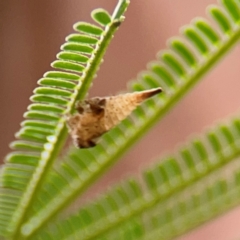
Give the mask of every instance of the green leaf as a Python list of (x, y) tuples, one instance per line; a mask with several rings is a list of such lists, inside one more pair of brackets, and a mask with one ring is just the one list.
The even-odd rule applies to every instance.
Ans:
[(193, 27), (187, 27), (184, 29), (184, 33), (189, 39), (189, 40), (193, 42), (193, 43), (200, 52), (202, 54), (207, 54), (209, 51), (207, 44), (201, 37)]
[(225, 34), (228, 34), (232, 29), (231, 23), (228, 18), (220, 8), (216, 6), (212, 6), (210, 9), (210, 13), (212, 16), (217, 22), (222, 30)]
[(71, 43), (67, 43), (63, 45), (62, 45), (61, 49), (65, 51), (70, 51), (83, 53), (87, 54), (91, 54), (93, 52), (94, 48), (85, 44), (74, 43), (70, 42)]
[(182, 41), (183, 40), (177, 39), (173, 39), (170, 43), (172, 47), (186, 62), (186, 63), (192, 67), (194, 67), (197, 63), (197, 61), (194, 55), (191, 51)]
[(237, 5), (234, 1), (230, 0), (222, 0), (222, 2), (225, 7), (232, 18), (234, 22), (239, 23), (240, 19), (240, 13), (239, 9)]
[(195, 25), (197, 29), (199, 29), (210, 42), (215, 45), (218, 45), (220, 41), (220, 38), (217, 32), (213, 30), (213, 28), (209, 25), (211, 24), (207, 23), (205, 19), (199, 19), (201, 18), (197, 19), (196, 18)]
[(72, 80), (78, 81), (80, 80), (80, 76), (76, 74), (64, 72), (56, 71), (48, 71), (50, 72), (46, 72), (44, 75), (44, 77), (49, 78), (57, 79)]
[(92, 35), (95, 35), (100, 36), (102, 34), (103, 30), (100, 28), (92, 24), (91, 24), (84, 22), (79, 22), (74, 25), (74, 29), (77, 31), (81, 31), (80, 32)]
[[(217, 30), (204, 20), (196, 19), (190, 26), (186, 27), (184, 33), (188, 40), (186, 41), (181, 38), (173, 38), (169, 45), (170, 49), (158, 54), (158, 60), (150, 63), (147, 70), (139, 74), (138, 78), (129, 85), (131, 89), (140, 90), (160, 86), (164, 86), (164, 93), (149, 100), (135, 110), (131, 117), (127, 119), (102, 137), (99, 144), (94, 149), (71, 149), (52, 170), (48, 171), (59, 153), (66, 139), (67, 132), (62, 114), (73, 113), (76, 100), (83, 99), (88, 90), (108, 44), (114, 33), (124, 18), (123, 14), (130, 2), (126, 0), (120, 0), (111, 18), (104, 10), (98, 10), (92, 15), (96, 22), (108, 27), (103, 29), (91, 24), (81, 22), (75, 25), (76, 30), (85, 34), (73, 34), (66, 38), (68, 42), (62, 46), (62, 52), (57, 55), (58, 60), (51, 65), (66, 71), (73, 71), (80, 74), (57, 71), (47, 72), (39, 82), (40, 86), (36, 89), (31, 99), (34, 103), (30, 105), (24, 117), (28, 119), (22, 122), (20, 131), (15, 135), (20, 139), (15, 141), (10, 146), (16, 150), (9, 154), (0, 176), (0, 234), (10, 239), (71, 239), (75, 238), (88, 239), (156, 239), (160, 236), (164, 239), (170, 239), (214, 217), (238, 203), (240, 174), (238, 169), (232, 176), (216, 177), (215, 172), (222, 172), (228, 163), (234, 170), (234, 160), (239, 157), (240, 120), (236, 118), (228, 124), (222, 124), (208, 132), (202, 137), (196, 139), (181, 147), (177, 154), (170, 155), (143, 173), (142, 182), (133, 179), (125, 181), (92, 203), (82, 206), (75, 215), (63, 216), (60, 220), (50, 221), (55, 214), (60, 214), (76, 197), (80, 193), (82, 193), (151, 127), (172, 108), (198, 80), (212, 68), (214, 64), (238, 42), (240, 37), (239, 18), (239, 4), (232, 0), (222, 1), (225, 12), (217, 6), (210, 7), (210, 12), (224, 34), (218, 34)], [(208, 177), (214, 180), (209, 184)], [(198, 181), (204, 184), (199, 188)]]
[(100, 24), (104, 26), (108, 25), (111, 21), (111, 17), (107, 11), (103, 9), (95, 9), (94, 12), (93, 10), (91, 15), (94, 20)]
[(46, 104), (32, 103), (34, 104), (30, 104), (28, 107), (28, 110), (44, 111), (56, 113), (61, 113), (59, 114), (63, 113), (63, 108), (61, 108), (57, 106), (51, 106)]
[[(135, 110), (132, 115), (102, 137), (100, 142), (95, 148), (89, 149), (71, 149), (64, 159), (62, 165), (58, 165), (54, 171), (48, 175), (45, 185), (51, 185), (52, 174), (67, 179), (69, 185), (54, 194), (44, 191), (39, 192), (39, 198), (44, 199), (43, 203), (36, 200), (35, 205), (39, 210), (38, 214), (32, 216), (24, 226), (26, 231), (26, 235), (30, 235), (41, 228), (44, 224), (48, 223), (56, 213), (61, 211), (73, 201), (77, 195), (81, 194), (97, 179), (151, 127), (169, 111), (212, 67), (217, 62), (238, 42), (240, 35), (240, 30), (239, 26), (229, 32), (227, 40), (224, 36), (219, 36), (216, 30), (205, 21), (201, 20), (201, 25), (200, 27), (205, 35), (209, 33), (209, 38), (201, 38), (208, 49), (215, 48), (215, 51), (209, 51), (207, 56), (204, 51), (193, 50), (192, 48), (198, 48), (198, 42), (191, 47), (181, 37), (173, 38), (169, 44), (171, 49), (158, 54), (160, 60), (149, 63), (147, 71), (140, 74), (136, 81), (131, 82), (129, 85), (131, 89), (138, 90), (142, 90), (158, 86), (163, 86), (163, 93), (147, 101)], [(212, 152), (218, 156), (213, 159), (209, 157), (203, 142), (198, 140), (193, 141), (194, 150), (197, 154), (196, 163), (198, 168), (203, 169), (203, 175), (225, 163), (228, 152), (223, 151), (223, 146), (219, 142), (219, 138), (214, 133), (209, 133), (208, 140), (208, 145), (212, 145)], [(182, 176), (181, 166), (176, 162), (174, 157), (170, 157), (166, 163), (158, 168), (159, 172), (155, 171), (144, 178), (149, 179), (147, 185), (154, 189), (157, 185), (156, 179), (167, 183), (162, 186), (163, 196), (170, 194), (168, 186), (179, 188), (185, 183), (185, 176)], [(200, 175), (195, 175), (200, 171), (192, 166), (190, 155), (187, 156), (185, 151), (184, 160), (185, 164), (188, 168), (186, 173), (188, 177), (193, 177), (200, 178)], [(142, 203), (146, 208), (155, 203), (155, 198), (149, 197), (148, 201), (141, 202), (138, 209), (143, 209)], [(104, 226), (110, 227), (109, 222), (103, 222), (101, 226), (106, 230)], [(199, 22), (199, 18), (191, 24), (195, 32), (195, 22)], [(91, 230), (92, 234), (97, 234), (96, 230)], [(71, 175), (67, 172), (75, 172)], [(128, 208), (124, 210), (128, 213)], [(118, 223), (118, 219), (113, 225)]]
[(51, 65), (52, 67), (60, 69), (67, 71), (72, 71), (80, 73), (83, 72), (83, 71), (85, 67), (83, 65), (75, 63), (69, 62), (58, 60), (54, 61)]
[(74, 53), (70, 52), (62, 52), (58, 54), (57, 53), (57, 58), (63, 60), (72, 61), (81, 63), (85, 63), (89, 60), (88, 59), (85, 55), (81, 54)]
[(72, 82), (64, 80), (59, 80), (48, 78), (41, 78), (38, 82), (39, 85), (46, 86), (50, 86), (63, 88), (71, 90), (75, 90), (74, 89), (76, 86), (76, 84)]
[(23, 149), (21, 150), (37, 151), (42, 151), (43, 149), (43, 145), (36, 143), (35, 143), (29, 141), (17, 140), (13, 142), (10, 145), (11, 148), (16, 150), (20, 150)]
[[(159, 162), (149, 169), (144, 171), (143, 176), (144, 181), (137, 181), (132, 179), (123, 181), (120, 185), (116, 186), (93, 202), (86, 204), (80, 208), (78, 212), (58, 222), (57, 228), (56, 232), (52, 231), (52, 224), (44, 230), (50, 234), (52, 240), (58, 237), (62, 240), (70, 239), (74, 236), (83, 239), (91, 239), (102, 238), (111, 239), (111, 236), (120, 236), (122, 232), (132, 235), (134, 239), (156, 239), (160, 232), (163, 239), (170, 239), (183, 233), (187, 230), (197, 226), (231, 208), (240, 202), (239, 198), (240, 188), (240, 170), (235, 168), (240, 152), (239, 144), (240, 134), (237, 129), (240, 122), (240, 118), (234, 118), (227, 124), (222, 124), (210, 130), (203, 136), (199, 136), (178, 149), (179, 151), (159, 160)], [(227, 164), (233, 167), (234, 173), (224, 177), (216, 173), (224, 170)], [(65, 236), (60, 236), (59, 229), (69, 229), (74, 226)], [(134, 220), (137, 225), (137, 233), (134, 228), (129, 228)], [(210, 176), (211, 184), (205, 183)], [(85, 221), (84, 228), (79, 222)], [(200, 184), (197, 183), (200, 178), (201, 180)], [(142, 183), (146, 183), (147, 189)], [(42, 229), (41, 233), (45, 233)]]
[(66, 39), (66, 41), (71, 42), (76, 42), (86, 44), (95, 44), (99, 41), (98, 38), (92, 36), (81, 34), (70, 34)]
[[(38, 82), (41, 86), (34, 90), (34, 95), (29, 99), (34, 103), (29, 106), (27, 112), (23, 115), (27, 120), (23, 121), (21, 130), (15, 136), (19, 139), (11, 144), (12, 148), (17, 150), (9, 154), (6, 159), (2, 171), (0, 184), (5, 192), (10, 192), (7, 196), (9, 200), (14, 197), (15, 192), (11, 190), (18, 191), (18, 197), (12, 206), (11, 201), (4, 201), (4, 204), (0, 204), (0, 236), (8, 236), (14, 239), (21, 239), (21, 229), (22, 225), (31, 215), (31, 207), (37, 192), (43, 187), (43, 180), (48, 171), (58, 155), (67, 137), (67, 131), (63, 114), (68, 114), (74, 111), (76, 101), (80, 100), (84, 98), (100, 65), (103, 56), (109, 43), (118, 27), (117, 23), (123, 19), (113, 18), (106, 28), (95, 27), (94, 25), (82, 22), (74, 25), (76, 29), (85, 34), (73, 34), (66, 38), (68, 42), (61, 46), (62, 52), (57, 55), (60, 60), (54, 61), (51, 66), (65, 71), (51, 71), (46, 73)], [(57, 188), (57, 192), (66, 187), (67, 183), (64, 178), (58, 177), (56, 182), (53, 174), (52, 184), (56, 184)], [(5, 211), (11, 207), (11, 214), (6, 216)], [(0, 196), (0, 202), (7, 197), (4, 194)], [(54, 188), (46, 186), (46, 189), (53, 192)], [(73, 71), (79, 74), (67, 72), (68, 71)], [(27, 167), (28, 172), (24, 171)], [(67, 167), (64, 170), (69, 171)], [(94, 37), (88, 35), (94, 35)]]
[[(39, 103), (44, 103), (49, 104), (47, 103), (56, 104), (62, 106), (66, 106), (68, 104), (69, 100), (67, 100), (67, 99), (56, 96), (52, 97), (53, 96), (47, 96), (43, 94), (36, 94), (32, 96), (31, 95), (30, 100), (33, 102), (37, 102), (35, 103), (41, 102)], [(27, 117), (26, 115), (25, 117)]]
[(51, 87), (39, 87), (35, 89), (34, 92), (36, 94), (54, 95), (58, 96), (67, 97), (71, 97), (72, 93), (73, 92), (67, 91), (69, 90), (58, 89)]

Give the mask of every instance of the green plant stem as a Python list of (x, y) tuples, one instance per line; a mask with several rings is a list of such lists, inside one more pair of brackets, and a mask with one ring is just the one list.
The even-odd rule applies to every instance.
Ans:
[(119, 1), (112, 15), (112, 19), (115, 20), (121, 18), (121, 15), (122, 17), (128, 7), (129, 3), (130, 5), (130, 0), (119, 0)]

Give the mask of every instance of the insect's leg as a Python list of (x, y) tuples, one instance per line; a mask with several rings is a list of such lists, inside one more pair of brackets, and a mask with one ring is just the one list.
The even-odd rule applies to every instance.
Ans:
[(78, 101), (75, 106), (75, 108), (78, 112), (78, 113), (82, 114), (83, 113), (85, 108), (84, 109), (84, 105), (87, 104), (81, 101)]
[(94, 147), (96, 146), (96, 142), (95, 144), (94, 140), (89, 140), (88, 142), (88, 146), (89, 148)]
[(79, 138), (77, 138), (74, 140), (74, 144), (79, 148), (88, 148), (95, 147), (96, 145), (96, 144), (93, 140), (89, 140), (83, 141)]

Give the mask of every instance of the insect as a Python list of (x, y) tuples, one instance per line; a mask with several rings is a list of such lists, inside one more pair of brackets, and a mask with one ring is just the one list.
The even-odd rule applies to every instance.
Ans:
[(149, 90), (138, 92), (122, 94), (114, 96), (106, 97), (97, 97), (82, 101), (78, 102), (76, 105), (77, 114), (70, 116), (72, 115), (67, 116), (67, 125), (71, 136), (75, 145), (80, 148), (89, 148), (95, 146), (98, 138), (105, 133), (115, 126), (121, 121), (127, 117), (141, 102), (163, 91), (161, 88), (155, 88)]

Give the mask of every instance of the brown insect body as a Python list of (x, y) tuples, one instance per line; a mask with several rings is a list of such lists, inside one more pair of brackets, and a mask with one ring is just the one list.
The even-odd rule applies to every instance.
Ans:
[(127, 117), (141, 102), (150, 97), (162, 91), (161, 88), (156, 88), (154, 89), (148, 90), (140, 92), (129, 93), (120, 95), (102, 98), (94, 98), (77, 103), (76, 108), (78, 113), (72, 116), (68, 117), (67, 122), (68, 128), (76, 146), (80, 148), (84, 148), (95, 147), (97, 138), (115, 126), (121, 121)]

